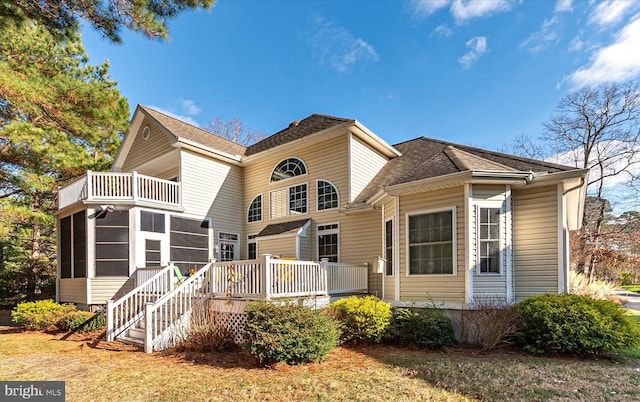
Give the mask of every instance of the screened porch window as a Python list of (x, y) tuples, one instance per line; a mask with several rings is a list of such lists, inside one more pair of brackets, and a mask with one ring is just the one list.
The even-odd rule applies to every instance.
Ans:
[(454, 274), (454, 210), (438, 211), (438, 212), (409, 215), (408, 219), (409, 235), (409, 274)]

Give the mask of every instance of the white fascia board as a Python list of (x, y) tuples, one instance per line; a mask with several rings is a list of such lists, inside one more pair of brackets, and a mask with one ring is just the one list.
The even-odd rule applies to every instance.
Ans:
[(534, 174), (531, 180), (527, 187), (536, 186), (554, 184), (576, 178), (585, 177), (585, 182), (589, 172), (589, 169), (576, 169), (574, 170), (566, 171), (549, 173), (545, 174)]
[(124, 163), (126, 156), (131, 148), (135, 138), (135, 136), (139, 130), (143, 120), (144, 120), (144, 116), (140, 108), (138, 107), (135, 112), (130, 124), (129, 128), (125, 134), (117, 153), (112, 166), (111, 171), (120, 172)]
[(350, 131), (359, 138), (372, 147), (382, 153), (386, 156), (390, 158), (398, 157), (402, 155), (398, 150), (393, 147), (357, 120), (355, 120), (354, 126), (353, 127), (357, 129), (351, 129)]
[(177, 141), (176, 147), (187, 149), (213, 158), (232, 163), (237, 165), (241, 165), (241, 155), (232, 155), (218, 150), (210, 147), (205, 146), (196, 142), (192, 141), (179, 137)]

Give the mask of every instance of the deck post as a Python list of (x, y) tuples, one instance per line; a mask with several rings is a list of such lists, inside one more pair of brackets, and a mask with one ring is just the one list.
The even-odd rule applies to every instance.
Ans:
[(151, 302), (145, 302), (144, 315), (145, 328), (144, 343), (145, 353), (153, 353), (153, 345), (152, 332), (156, 324), (152, 322), (152, 312), (151, 307), (155, 303)]
[(111, 343), (114, 339), (114, 300), (108, 300), (107, 303), (107, 314), (106, 318), (107, 332), (107, 341)]
[(131, 184), (132, 188), (132, 197), (135, 202), (138, 198), (138, 172), (133, 170), (132, 175), (132, 180)]
[(327, 258), (322, 258), (320, 262), (320, 276), (321, 286), (325, 293), (326, 294), (328, 294), (328, 279), (329, 259)]
[(271, 259), (272, 259), (270, 254), (262, 254), (262, 260), (261, 265), (264, 267), (261, 271), (263, 288), (261, 290), (261, 294), (264, 300), (270, 300), (271, 296), (271, 288), (272, 284), (271, 271)]
[(91, 170), (87, 170), (86, 175), (86, 181), (87, 189), (86, 198), (87, 200), (91, 200), (93, 191), (92, 190), (93, 185), (92, 182), (92, 172)]

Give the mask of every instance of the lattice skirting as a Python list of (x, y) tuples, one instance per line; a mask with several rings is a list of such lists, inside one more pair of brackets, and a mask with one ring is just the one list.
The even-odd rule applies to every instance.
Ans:
[(227, 300), (213, 299), (209, 301), (208, 310), (208, 316), (211, 323), (216, 326), (222, 331), (228, 331), (232, 334), (234, 342), (240, 344), (244, 341), (241, 332), (247, 321), (247, 314), (244, 312), (247, 302), (246, 300)]

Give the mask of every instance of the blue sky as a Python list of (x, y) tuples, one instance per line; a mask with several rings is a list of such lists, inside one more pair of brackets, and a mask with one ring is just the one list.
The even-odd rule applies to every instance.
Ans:
[(136, 103), (150, 106), (202, 127), (213, 117), (238, 118), (249, 128), (271, 134), (314, 112), (355, 118), (392, 144), (424, 135), (445, 140), (497, 150), (521, 134), (537, 137), (560, 99), (573, 88), (606, 80), (619, 81), (640, 76), (640, 1), (511, 1), (507, 0), (359, 1), (219, 1), (212, 10), (184, 13), (170, 23), (170, 42), (155, 42), (130, 32), (123, 32), (124, 45), (114, 45), (85, 27), (82, 38), (93, 64), (109, 59), (111, 75), (134, 111)]

